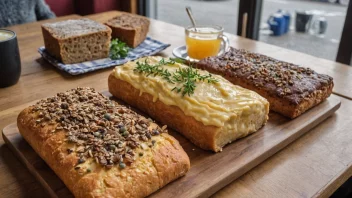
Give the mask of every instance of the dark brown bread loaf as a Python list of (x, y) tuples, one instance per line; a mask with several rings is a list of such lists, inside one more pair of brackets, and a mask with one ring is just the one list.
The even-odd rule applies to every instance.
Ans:
[(46, 50), (53, 56), (61, 61), (65, 64), (69, 64), (105, 58), (109, 57), (109, 51), (111, 36), (111, 29), (108, 27), (98, 22), (88, 19), (78, 19), (76, 20), (69, 20), (53, 23), (47, 23), (42, 25), (42, 31)]
[(133, 48), (137, 47), (138, 45), (144, 41), (146, 37), (149, 30), (149, 27), (150, 23), (149, 19), (141, 16), (125, 13), (120, 13), (119, 15), (109, 20), (106, 24), (107, 25), (112, 29), (112, 38), (117, 38), (124, 42), (129, 46)]
[(291, 118), (294, 118), (321, 102), (325, 99), (330, 96), (334, 84), (332, 77), (323, 74), (319, 74), (308, 68), (301, 67), (297, 65), (274, 59), (274, 58), (240, 49), (231, 48), (227, 53), (217, 57), (209, 57), (202, 60), (197, 64), (197, 67), (223, 76), (231, 82), (235, 84), (254, 91), (258, 93), (269, 101), (271, 110)]

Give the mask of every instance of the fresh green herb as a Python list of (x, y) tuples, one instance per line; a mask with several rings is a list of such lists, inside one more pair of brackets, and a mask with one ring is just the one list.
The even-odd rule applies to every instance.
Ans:
[(183, 86), (178, 88), (179, 87), (175, 87), (172, 89), (179, 93), (180, 92), (181, 92), (183, 96), (187, 94), (189, 96), (194, 93), (194, 91), (196, 87), (195, 82), (200, 81), (206, 81), (209, 83), (214, 83), (218, 81), (214, 78), (213, 78), (211, 74), (205, 75), (200, 75), (197, 70), (192, 67), (194, 66), (190, 66), (190, 67), (178, 69), (174, 74), (173, 77), (173, 81), (183, 83)]
[(187, 62), (183, 59), (179, 58), (170, 58), (170, 60), (171, 60), (178, 63), (184, 64)]
[(139, 62), (135, 63), (137, 64), (137, 67), (133, 70), (136, 72), (143, 73), (147, 76), (153, 75), (154, 76), (162, 76), (162, 78), (166, 80), (170, 83), (173, 83), (171, 79), (171, 73), (166, 69), (161, 68), (160, 66), (165, 65), (172, 64), (176, 63), (173, 60), (165, 61), (165, 59), (162, 59), (158, 64), (152, 65), (148, 64), (147, 59), (145, 59), (144, 63)]
[(160, 60), (159, 63), (153, 65), (149, 64), (147, 59), (145, 59), (144, 63), (138, 62), (136, 63), (137, 65), (134, 71), (145, 74), (147, 76), (153, 75), (154, 76), (161, 76), (165, 80), (172, 84), (179, 83), (184, 84), (180, 87), (175, 86), (171, 91), (175, 91), (182, 94), (182, 96), (188, 95), (189, 96), (194, 93), (196, 86), (196, 81), (205, 81), (209, 83), (215, 83), (218, 81), (210, 74), (206, 75), (202, 75), (197, 72), (199, 71), (190, 66), (191, 67), (177, 69), (175, 72), (171, 73), (166, 69), (164, 69), (160, 66), (174, 64), (179, 60), (169, 58), (169, 61), (165, 61), (165, 59)]
[(110, 58), (114, 60), (127, 57), (128, 53), (130, 49), (124, 42), (118, 40), (118, 39), (114, 39), (111, 41), (110, 50)]

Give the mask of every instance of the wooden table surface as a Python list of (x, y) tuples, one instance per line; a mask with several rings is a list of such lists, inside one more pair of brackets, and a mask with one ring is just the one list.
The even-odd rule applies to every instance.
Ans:
[[(352, 121), (352, 67), (293, 51), (227, 34), (230, 39), (231, 46), (242, 48), (268, 55), (279, 59), (309, 67), (317, 71), (334, 77), (335, 87), (333, 92), (340, 96), (343, 105), (336, 113), (308, 133), (291, 144), (220, 191), (212, 196), (217, 197), (326, 197), (333, 193), (336, 189), (352, 175), (352, 133), (350, 133)], [(22, 74), (19, 82), (11, 87), (0, 89), (0, 129), (16, 120), (21, 104), (25, 109), (25, 103), (53, 95), (58, 92), (79, 86), (89, 86), (94, 87), (99, 91), (107, 90), (107, 77), (112, 69), (106, 69), (79, 76), (71, 76), (56, 69), (40, 58), (37, 50), (43, 43), (40, 26), (44, 21), (15, 26), (9, 28), (17, 33), (22, 64)], [(0, 197), (46, 197), (42, 187), (35, 180), (8, 148), (0, 137)], [(159, 55), (165, 56), (172, 56), (172, 49), (184, 44), (184, 31), (181, 27), (152, 19), (149, 36), (172, 45)], [(87, 16), (90, 18), (102, 22), (114, 16), (116, 11)], [(76, 15), (72, 15), (54, 19), (61, 20), (80, 17)]]

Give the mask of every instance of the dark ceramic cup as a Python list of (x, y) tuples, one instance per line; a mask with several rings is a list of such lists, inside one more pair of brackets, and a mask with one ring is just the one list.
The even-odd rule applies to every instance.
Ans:
[(312, 21), (313, 14), (307, 11), (296, 11), (296, 32), (304, 32), (304, 33), (308, 31), (309, 30), (311, 19)]
[(3, 29), (0, 29), (0, 88), (7, 87), (15, 84), (18, 82), (21, 72), (21, 64), (16, 34), (12, 31)]

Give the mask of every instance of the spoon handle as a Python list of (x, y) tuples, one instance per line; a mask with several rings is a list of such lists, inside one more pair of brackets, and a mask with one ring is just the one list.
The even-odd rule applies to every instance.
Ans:
[(196, 31), (196, 24), (194, 18), (192, 14), (191, 7), (188, 7), (187, 5), (186, 10), (186, 11)]

